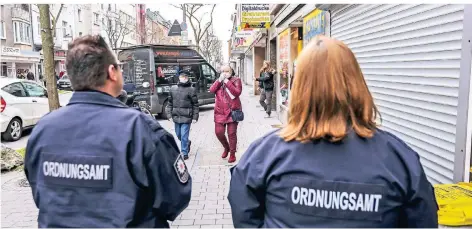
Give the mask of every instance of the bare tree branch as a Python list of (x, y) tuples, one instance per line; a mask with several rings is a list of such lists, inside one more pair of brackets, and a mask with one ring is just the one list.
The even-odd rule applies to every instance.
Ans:
[(213, 23), (213, 13), (216, 6), (215, 4), (210, 4), (212, 7), (209, 20), (204, 26), (203, 24), (204, 18), (206, 14), (209, 14), (206, 12), (200, 15), (198, 14), (200, 10), (202, 10), (205, 5), (203, 4), (186, 4), (174, 5), (170, 4), (174, 7), (180, 9), (185, 12), (186, 17), (188, 17), (190, 24), (191, 27), (193, 31), (197, 48), (200, 49), (200, 41), (202, 40)]
[(106, 20), (103, 23), (104, 30), (106, 34), (111, 47), (114, 49), (122, 47), (125, 37), (131, 33), (136, 29), (136, 27), (131, 16), (128, 15), (121, 11), (119, 12), (108, 12), (104, 15)]
[[(56, 20), (60, 17), (64, 4), (60, 4), (60, 7), (58, 12), (56, 16), (55, 17), (49, 9), (49, 13), (51, 18), (52, 24), (51, 28), (52, 32), (52, 36), (55, 37), (56, 35), (56, 29), (57, 21), (59, 20)], [(38, 6), (39, 9), (39, 5), (37, 4), (35, 5)]]

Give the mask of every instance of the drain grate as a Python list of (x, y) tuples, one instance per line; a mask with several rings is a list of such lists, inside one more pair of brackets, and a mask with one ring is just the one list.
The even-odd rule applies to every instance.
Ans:
[(30, 185), (26, 178), (22, 178), (24, 179), (20, 179), (18, 182), (18, 186), (23, 187), (30, 187)]

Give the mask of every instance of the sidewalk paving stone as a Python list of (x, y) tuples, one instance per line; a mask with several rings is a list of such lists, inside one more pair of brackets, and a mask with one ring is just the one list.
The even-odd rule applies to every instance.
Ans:
[[(192, 184), (193, 193), (188, 208), (172, 223), (171, 227), (176, 228), (233, 228), (230, 205), (226, 198), (229, 190), (230, 173), (229, 168), (236, 164), (249, 146), (254, 140), (275, 129), (271, 126), (280, 124), (276, 117), (264, 119), (264, 112), (259, 109), (258, 96), (251, 96), (249, 87), (244, 87), (241, 98), (245, 115), (245, 120), (239, 124), (238, 129), (237, 159), (236, 163), (229, 164), (226, 159), (221, 159), (222, 147), (214, 133), (213, 110), (212, 106), (201, 107), (200, 120), (191, 126), (190, 137), (192, 144), (189, 158), (186, 162), (192, 177)], [(8, 228), (15, 227), (36, 228), (38, 211), (33, 201), (30, 186), (23, 186), (25, 177), (22, 171), (1, 173), (1, 228)], [(172, 122), (165, 120), (159, 120), (160, 124), (174, 136), (180, 148), (180, 143), (175, 136), (174, 126)]]

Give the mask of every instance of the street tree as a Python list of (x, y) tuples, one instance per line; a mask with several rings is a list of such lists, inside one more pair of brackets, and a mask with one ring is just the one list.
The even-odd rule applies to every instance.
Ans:
[(57, 109), (60, 107), (57, 87), (55, 75), (54, 52), (54, 40), (57, 22), (63, 8), (63, 4), (61, 4), (58, 12), (55, 16), (51, 13), (49, 4), (38, 4), (40, 18), (40, 22), (42, 46), (43, 53), (44, 59), (44, 70), (48, 95), (49, 110), (52, 111)]
[(108, 41), (112, 49), (119, 48), (123, 46), (123, 42), (125, 37), (133, 32), (136, 32), (136, 19), (125, 13), (121, 11), (119, 12), (111, 11), (107, 11), (104, 16), (103, 26), (103, 30), (105, 31)]
[[(172, 5), (175, 7), (180, 9), (185, 12), (186, 16), (189, 20), (190, 25), (193, 31), (195, 40), (195, 44), (199, 52), (201, 52), (201, 46), (200, 48), (201, 43), (200, 43), (207, 33), (209, 29), (213, 24), (213, 13), (216, 6), (215, 4), (180, 4), (178, 5)], [(205, 16), (209, 14), (207, 10), (210, 6), (211, 8), (208, 18)], [(204, 23), (206, 19), (209, 22)]]
[(222, 51), (222, 43), (214, 33), (214, 30), (212, 26), (208, 29), (208, 30), (204, 37), (202, 39), (200, 43), (200, 47), (201, 53), (204, 57), (209, 63), (217, 63), (221, 64), (223, 62)]

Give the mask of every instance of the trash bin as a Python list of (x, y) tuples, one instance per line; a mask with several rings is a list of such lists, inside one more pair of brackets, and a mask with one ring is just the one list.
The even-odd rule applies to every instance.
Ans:
[(438, 216), (438, 223), (441, 225), (440, 228), (457, 227), (462, 227), (471, 228), (472, 224), (472, 183), (460, 183), (456, 184), (448, 184), (434, 185), (437, 202), (439, 207)]

